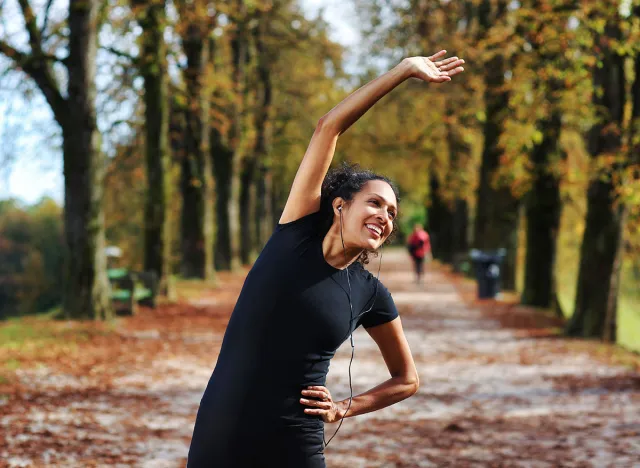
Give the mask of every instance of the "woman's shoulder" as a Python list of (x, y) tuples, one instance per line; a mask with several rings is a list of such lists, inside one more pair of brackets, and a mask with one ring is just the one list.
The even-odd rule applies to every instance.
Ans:
[(295, 220), (284, 223), (278, 223), (276, 226), (276, 231), (305, 228), (310, 229), (316, 228), (320, 218), (320, 211), (315, 211), (317, 212), (310, 213)]
[(364, 267), (364, 265), (360, 262), (356, 262), (357, 266), (356, 267), (358, 273), (368, 287), (375, 288), (377, 285), (377, 289), (387, 291), (387, 289), (379, 278), (370, 271)]

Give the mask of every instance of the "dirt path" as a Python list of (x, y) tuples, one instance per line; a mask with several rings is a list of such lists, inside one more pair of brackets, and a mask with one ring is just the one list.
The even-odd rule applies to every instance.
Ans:
[[(456, 287), (442, 271), (428, 271), (424, 288), (414, 285), (403, 254), (396, 251), (385, 258), (382, 279), (390, 288), (401, 313), (403, 324), (415, 358), (421, 381), (420, 390), (414, 397), (378, 412), (345, 421), (339, 434), (326, 450), (328, 465), (332, 467), (526, 466), (531, 467), (584, 466), (640, 467), (640, 374), (628, 366), (612, 365), (613, 358), (606, 352), (594, 353), (598, 345), (553, 337), (550, 328), (560, 324), (555, 319), (541, 318), (538, 312), (519, 307), (501, 306), (492, 301), (481, 304), (471, 304), (475, 291), (472, 284), (458, 281)], [(354, 392), (358, 393), (386, 378), (386, 369), (371, 339), (362, 330), (356, 338), (356, 358), (353, 365)], [(329, 383), (341, 395), (348, 394), (348, 348), (344, 347), (330, 370)]]
[[(386, 252), (381, 279), (389, 287), (400, 310), (405, 330), (417, 363), (422, 385), (414, 397), (381, 411), (345, 421), (339, 433), (326, 450), (327, 463), (330, 468), (454, 466), (525, 466), (530, 467), (583, 466), (640, 467), (640, 378), (638, 359), (611, 347), (554, 337), (551, 329), (559, 323), (534, 311), (493, 302), (475, 303), (473, 285), (453, 278), (441, 271), (429, 271), (423, 288), (413, 285), (408, 263), (402, 252)], [(0, 402), (0, 466), (183, 466), (198, 403), (215, 362), (225, 324), (241, 283), (241, 278), (222, 276), (222, 287), (186, 304), (144, 312), (134, 318), (121, 321), (115, 333), (90, 333), (87, 341), (53, 355), (36, 366), (15, 371), (19, 383), (0, 390), (6, 396)], [(362, 392), (387, 378), (388, 373), (375, 345), (364, 330), (355, 334), (356, 356), (352, 369), (354, 393)], [(348, 397), (348, 342), (333, 360), (327, 383), (336, 398)], [(336, 428), (327, 426), (327, 439)]]

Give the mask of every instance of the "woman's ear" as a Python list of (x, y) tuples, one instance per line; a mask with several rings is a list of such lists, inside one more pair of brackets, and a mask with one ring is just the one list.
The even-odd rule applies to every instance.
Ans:
[(344, 200), (340, 197), (336, 197), (333, 201), (332, 204), (333, 210), (335, 215), (338, 216), (341, 214), (344, 209), (345, 204)]

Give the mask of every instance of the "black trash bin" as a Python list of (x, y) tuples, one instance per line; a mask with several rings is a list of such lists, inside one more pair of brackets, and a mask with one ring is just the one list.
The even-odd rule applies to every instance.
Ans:
[(495, 298), (500, 290), (501, 265), (506, 255), (506, 249), (501, 249), (491, 252), (487, 252), (474, 249), (470, 251), (470, 257), (474, 265), (478, 287), (478, 299)]

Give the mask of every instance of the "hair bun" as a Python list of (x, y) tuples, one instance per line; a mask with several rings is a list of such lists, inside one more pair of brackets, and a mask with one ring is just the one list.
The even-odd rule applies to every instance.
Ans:
[(330, 196), (339, 190), (356, 172), (357, 165), (350, 165), (344, 162), (340, 167), (330, 171), (328, 175), (325, 179), (321, 191), (323, 195)]

